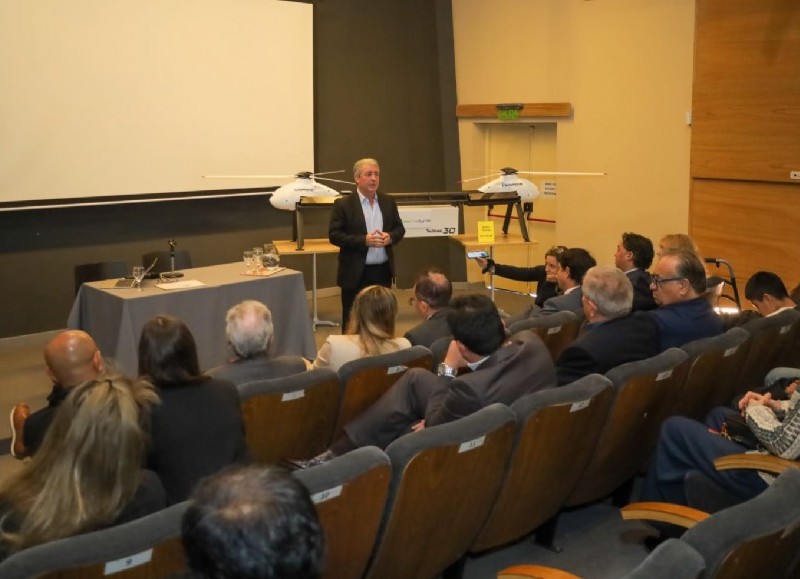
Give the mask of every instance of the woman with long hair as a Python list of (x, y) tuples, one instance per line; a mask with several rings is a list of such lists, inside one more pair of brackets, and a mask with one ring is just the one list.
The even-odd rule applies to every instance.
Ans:
[(247, 457), (240, 398), (237, 389), (231, 382), (206, 376), (200, 370), (195, 340), (186, 325), (175, 316), (159, 315), (148, 321), (143, 328), (139, 344), (139, 375), (154, 383), (163, 402), (153, 412), (151, 435), (152, 442), (147, 465), (159, 474), (167, 493), (168, 502), (172, 504), (187, 499), (194, 485), (203, 477), (212, 474), (230, 464), (242, 461)]
[(389, 353), (411, 347), (410, 343), (406, 338), (394, 336), (397, 311), (397, 299), (390, 289), (381, 286), (373, 285), (362, 289), (355, 298), (349, 317), (349, 322), (344, 335), (331, 335), (320, 349), (313, 364), (315, 368), (328, 367), (336, 371), (345, 363), (359, 358)]
[(159, 400), (151, 384), (144, 381), (133, 382), (119, 375), (85, 382), (72, 388), (59, 407), (38, 451), (24, 469), (9, 478), (0, 489), (0, 549), (5, 554), (36, 545), (132, 520), (166, 507), (164, 489), (155, 473), (142, 470), (147, 437), (146, 426), (151, 409)]

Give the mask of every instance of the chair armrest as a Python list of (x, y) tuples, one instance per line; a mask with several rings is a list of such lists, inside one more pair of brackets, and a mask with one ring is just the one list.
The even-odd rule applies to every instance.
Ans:
[(754, 469), (775, 474), (780, 474), (784, 471), (790, 468), (800, 468), (800, 461), (785, 459), (771, 455), (767, 455), (758, 453), (742, 453), (716, 458), (713, 464), (717, 470), (738, 469)]
[(659, 502), (642, 502), (638, 503), (632, 503), (624, 507), (620, 511), (623, 519), (628, 520), (652, 520), (676, 525), (688, 529), (710, 516), (709, 514), (702, 511), (685, 506)]
[(560, 570), (555, 568), (537, 565), (517, 565), (499, 571), (497, 575), (497, 579), (580, 579), (579, 576)]

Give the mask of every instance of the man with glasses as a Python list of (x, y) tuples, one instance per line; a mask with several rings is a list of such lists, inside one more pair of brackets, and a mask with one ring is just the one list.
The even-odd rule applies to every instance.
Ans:
[(655, 302), (660, 306), (647, 313), (653, 316), (659, 328), (660, 336), (660, 347), (662, 351), (672, 347), (679, 347), (693, 340), (718, 335), (724, 331), (723, 323), (704, 295), (706, 290), (706, 274), (702, 263), (693, 253), (683, 250), (665, 250), (656, 265), (651, 280), (651, 288)]
[(452, 296), (452, 287), (450, 282), (441, 270), (434, 268), (429, 268), (418, 275), (413, 288), (414, 295), (410, 300), (411, 304), (424, 320), (405, 334), (405, 338), (413, 345), (420, 345), (430, 348), (434, 341), (440, 338), (451, 335), (447, 320), (448, 305)]

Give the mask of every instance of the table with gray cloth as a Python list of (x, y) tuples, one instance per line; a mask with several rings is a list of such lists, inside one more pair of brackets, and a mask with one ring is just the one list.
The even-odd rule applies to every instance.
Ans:
[(178, 317), (186, 323), (196, 339), (201, 368), (205, 370), (226, 362), (228, 355), (225, 336), (225, 315), (229, 308), (246, 299), (260, 300), (272, 310), (275, 332), (272, 352), (276, 355), (299, 355), (311, 359), (316, 357), (316, 347), (306, 297), (303, 277), (300, 272), (287, 269), (266, 277), (244, 275), (243, 263), (233, 263), (184, 270), (184, 280), (198, 280), (206, 285), (187, 289), (164, 290), (154, 286), (159, 280), (144, 280), (142, 290), (113, 288), (116, 280), (84, 283), (79, 290), (67, 323), (68, 328), (84, 330), (92, 335), (105, 357), (114, 359), (120, 370), (132, 376), (137, 374), (138, 362), (137, 349), (142, 326), (155, 315), (168, 314)]

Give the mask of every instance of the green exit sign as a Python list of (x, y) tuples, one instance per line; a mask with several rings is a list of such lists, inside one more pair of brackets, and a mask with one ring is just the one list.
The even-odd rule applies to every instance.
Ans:
[(512, 103), (508, 104), (497, 104), (497, 118), (500, 120), (515, 120), (519, 119), (520, 112), (524, 105), (517, 103)]

